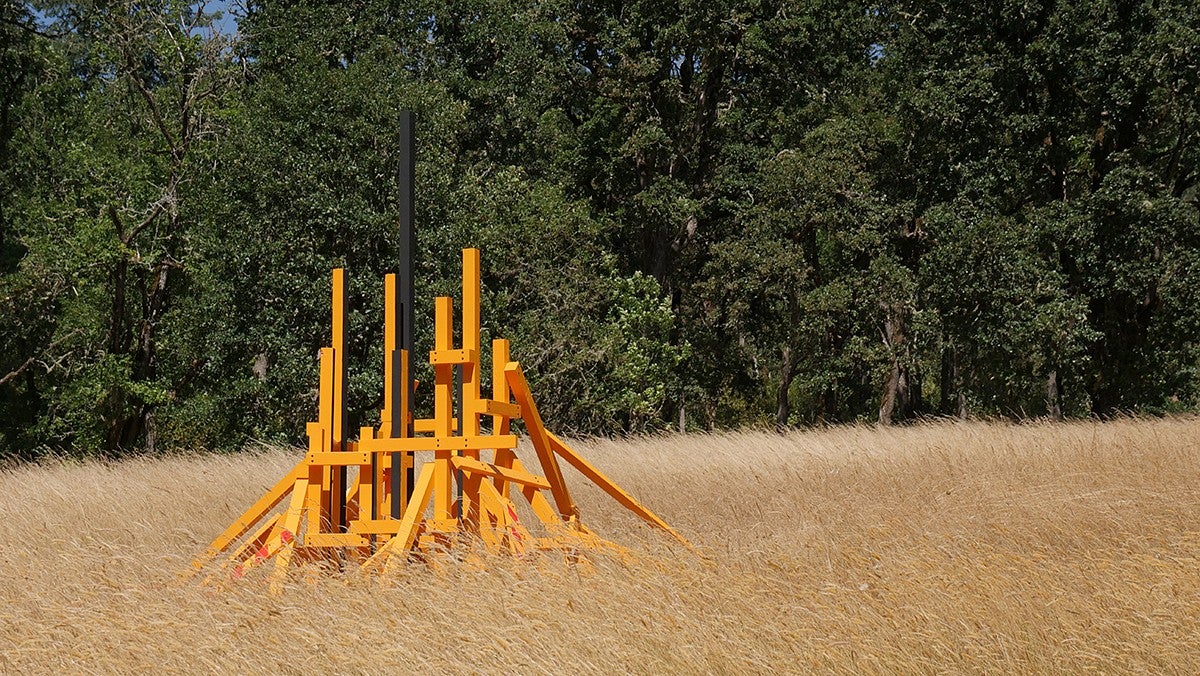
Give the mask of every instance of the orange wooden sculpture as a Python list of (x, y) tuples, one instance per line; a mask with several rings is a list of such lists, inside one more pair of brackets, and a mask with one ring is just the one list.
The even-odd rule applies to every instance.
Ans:
[[(433, 418), (414, 419), (409, 375), (410, 355), (397, 347), (395, 275), (388, 275), (385, 284), (384, 404), (379, 428), (362, 427), (357, 441), (347, 440), (344, 425), (346, 290), (344, 270), (333, 270), (333, 344), (320, 351), (319, 420), (308, 424), (308, 452), (294, 468), (214, 540), (196, 566), (225, 553), (235, 576), (273, 559), (276, 585), (294, 560), (359, 561), (368, 570), (388, 570), (415, 557), (452, 549), (471, 535), (493, 551), (521, 554), (533, 550), (623, 549), (595, 535), (583, 525), (559, 467), (562, 459), (639, 517), (687, 545), (685, 539), (545, 428), (519, 363), (509, 360), (508, 340), (492, 340), (491, 397), (483, 397), (485, 375), (481, 361), (480, 302), (480, 251), (463, 250), (463, 300), (461, 344), (454, 346), (453, 299), (439, 296), (435, 304), (435, 344), (429, 360), (434, 369)], [(509, 426), (515, 418), (523, 421), (542, 474), (532, 473), (516, 456), (518, 439)], [(526, 500), (540, 526), (536, 535), (518, 515), (515, 500)], [(461, 391), (455, 416), (456, 368), (461, 372)], [(418, 453), (432, 456), (414, 475)]]

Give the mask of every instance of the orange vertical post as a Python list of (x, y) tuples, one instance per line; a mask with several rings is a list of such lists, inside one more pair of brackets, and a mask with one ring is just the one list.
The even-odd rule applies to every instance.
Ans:
[(333, 382), (334, 360), (334, 349), (326, 347), (320, 350), (319, 370), (320, 386), (318, 397), (318, 422), (323, 434), (321, 445), (317, 450), (332, 451), (332, 427), (334, 403), (334, 387)]
[(384, 406), (381, 412), (381, 422), (380, 437), (385, 438), (399, 438), (398, 432), (401, 422), (396, 414), (397, 394), (401, 388), (396, 387), (399, 374), (395, 373), (395, 362), (394, 353), (397, 348), (396, 317), (397, 290), (397, 275), (387, 273), (384, 284)]
[[(465, 436), (476, 436), (480, 434), (479, 403), (481, 395), (481, 379), (479, 354), (481, 349), (481, 337), (480, 298), (481, 292), (480, 267), (480, 252), (477, 248), (463, 249), (463, 309), (462, 313), (463, 349), (470, 351), (475, 355), (474, 359), (463, 365), (463, 400), (460, 404), (463, 412), (464, 426), (460, 433)], [(474, 451), (474, 457), (478, 459), (478, 451)]]
[[(510, 390), (505, 373), (505, 369), (510, 360), (510, 345), (508, 339), (493, 339), (492, 344), (492, 399), (506, 404), (511, 401)], [(509, 434), (510, 420), (505, 416), (497, 414), (493, 416), (493, 434), (500, 435)]]
[[(404, 388), (403, 367), (398, 368), (397, 331), (396, 322), (399, 291), (397, 274), (385, 274), (384, 287), (384, 406), (381, 415), (380, 436), (384, 438), (397, 438), (401, 436), (400, 431), (406, 427), (401, 392)], [(383, 504), (384, 496), (389, 494), (392, 473), (403, 472), (402, 453), (391, 453), (389, 462), (383, 462), (383, 455), (372, 455), (372, 483), (375, 489), (371, 518), (376, 519), (388, 506)], [(379, 471), (385, 463), (390, 468), (385, 472)], [(389, 499), (398, 499), (394, 494)]]
[[(345, 440), (345, 336), (347, 303), (345, 269), (336, 267), (333, 272), (332, 297), (332, 322), (333, 374), (333, 406), (331, 426), (332, 451), (342, 451)], [(332, 469), (330, 479), (330, 499), (328, 516), (332, 532), (340, 532), (344, 529), (346, 501), (346, 467), (340, 466)]]
[[(326, 347), (320, 350), (320, 376), (318, 424), (323, 433), (319, 445), (310, 443), (310, 451), (328, 452), (333, 449), (332, 436), (332, 423), (334, 415), (334, 367), (335, 357), (333, 348)], [(331, 467), (309, 466), (306, 499), (309, 505), (308, 513), (308, 532), (313, 533), (320, 532), (324, 524), (328, 522), (328, 517), (325, 513), (329, 497), (328, 485), (330, 481)]]
[[(450, 459), (453, 451), (446, 449), (435, 450), (434, 499), (434, 517), (435, 529), (450, 530), (453, 517), (452, 506), (454, 500)], [(434, 366), (434, 422), (433, 433), (435, 437), (447, 438), (452, 435), (452, 416), (454, 380), (453, 363), (439, 363)], [(453, 303), (450, 297), (438, 297), (435, 301), (435, 351), (441, 352), (453, 350)]]
[[(481, 341), (481, 268), (480, 251), (474, 247), (462, 250), (462, 347), (471, 357), (462, 364), (462, 384), (460, 405), (462, 413), (459, 434), (463, 436), (476, 437), (480, 435), (479, 401), (481, 397), (482, 374), (480, 361)], [(478, 506), (478, 482), (467, 483), (460, 472), (458, 478), (462, 489), (463, 503), (460, 508), (460, 517), (473, 516)], [(463, 456), (478, 460), (480, 456), (480, 448), (463, 450)]]
[[(510, 403), (510, 390), (505, 373), (505, 369), (510, 359), (510, 345), (508, 339), (492, 339), (492, 389), (491, 398), (502, 403)], [(511, 422), (509, 418), (499, 414), (493, 415), (492, 434), (497, 435), (506, 435), (510, 433)], [(514, 451), (510, 449), (496, 449), (494, 463), (502, 467), (512, 467), (516, 457)], [(493, 480), (498, 491), (506, 500), (510, 497), (509, 485), (502, 477), (497, 477)]]

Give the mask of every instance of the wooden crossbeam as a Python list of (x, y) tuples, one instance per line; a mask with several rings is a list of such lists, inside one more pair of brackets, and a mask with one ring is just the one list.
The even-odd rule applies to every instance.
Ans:
[(478, 357), (478, 349), (444, 349), (431, 351), (429, 363), (434, 366), (443, 365), (456, 365), (477, 363)]
[(378, 519), (374, 520), (366, 519), (357, 519), (350, 522), (350, 532), (364, 535), (381, 535), (385, 534), (390, 535), (394, 535), (399, 527), (400, 521), (393, 519)]
[(471, 437), (465, 436), (453, 436), (419, 437), (399, 439), (373, 439), (360, 441), (359, 448), (367, 452), (420, 451), (449, 451), (476, 450), (500, 448), (516, 448), (518, 439), (515, 435), (484, 435)]
[(508, 481), (525, 486), (530, 486), (537, 489), (550, 489), (550, 484), (544, 478), (521, 471), (484, 463), (470, 458), (456, 457), (450, 460), (455, 468), (467, 472), (494, 477), (500, 477)]
[[(429, 434), (434, 433), (437, 422), (432, 417), (413, 420), (414, 430), (415, 433), (422, 433)], [(451, 420), (451, 432), (458, 432), (458, 427), (457, 420)]]
[(480, 401), (480, 408), (482, 413), (491, 414), (495, 416), (500, 416), (511, 419), (520, 418), (521, 414), (519, 405), (506, 402), (502, 402), (490, 399)]
[(355, 452), (340, 451), (336, 452), (310, 452), (306, 457), (306, 461), (309, 465), (338, 467), (370, 465), (372, 453), (361, 451)]

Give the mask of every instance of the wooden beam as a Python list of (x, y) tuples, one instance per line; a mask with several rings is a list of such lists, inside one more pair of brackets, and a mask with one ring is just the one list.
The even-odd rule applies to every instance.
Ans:
[[(436, 420), (432, 418), (422, 418), (413, 421), (413, 425), (414, 433), (423, 433), (428, 434), (434, 432), (437, 424)], [(451, 422), (452, 432), (454, 433), (458, 432), (458, 425), (457, 420), (452, 418)]]
[(403, 374), (399, 372), (397, 354), (397, 306), (399, 291), (396, 273), (385, 274), (384, 289), (384, 348), (383, 352), (384, 362), (384, 405), (381, 414), (380, 436), (390, 438), (401, 437), (400, 431), (404, 421), (399, 412), (401, 395)]
[[(351, 452), (344, 451), (340, 452), (311, 452), (307, 454), (306, 461), (310, 464), (316, 466), (332, 466), (336, 467), (355, 466), (365, 466), (370, 464), (372, 452), (363, 451)], [(370, 439), (363, 442), (372, 442), (376, 440)], [(387, 440), (377, 440), (383, 442)]]
[(518, 405), (506, 402), (502, 402), (490, 399), (480, 400), (480, 407), (482, 412), (511, 419), (519, 419), (521, 415), (520, 408)]
[(275, 541), (280, 549), (275, 562), (275, 569), (272, 575), (270, 589), (273, 594), (278, 595), (282, 590), (282, 583), (286, 576), (297, 543), (298, 533), (305, 506), (309, 482), (307, 478), (300, 478), (295, 484), (288, 510), (284, 514), (279, 532), (279, 538)]
[(378, 534), (395, 535), (400, 524), (400, 520), (388, 519), (378, 519), (374, 520), (362, 519), (350, 521), (350, 529), (352, 533), (356, 533), (364, 535)]
[(481, 398), (481, 378), (479, 358), (481, 350), (481, 260), (479, 248), (467, 248), (462, 251), (462, 292), (463, 296), (462, 327), (463, 350), (468, 358), (462, 364), (462, 400), (460, 404), (463, 415), (462, 434), (469, 436), (480, 435), (480, 428), (478, 403)]
[[(224, 551), (235, 541), (248, 531), (286, 496), (294, 487), (298, 478), (307, 473), (307, 463), (301, 461), (237, 519), (210, 544), (204, 559), (213, 557)], [(195, 563), (199, 565), (203, 563), (203, 558)]]
[(396, 530), (396, 536), (392, 538), (377, 552), (364, 563), (363, 569), (371, 569), (383, 565), (386, 573), (392, 571), (394, 564), (393, 559), (402, 556), (406, 559), (416, 537), (433, 489), (433, 468), (431, 463), (425, 463), (415, 483), (412, 495)]
[(510, 362), (505, 368), (505, 378), (514, 398), (521, 409), (521, 414), (545, 475), (550, 484), (550, 490), (560, 514), (566, 520), (578, 518), (578, 511), (572, 500), (551, 447), (548, 436), (535, 404), (528, 384), (517, 362)]
[(533, 538), (525, 527), (520, 523), (514, 506), (510, 500), (499, 493), (490, 482), (481, 482), (479, 486), (479, 497), (485, 509), (493, 513), (496, 518), (496, 526), (502, 529), (511, 554), (519, 556), (524, 554), (529, 544), (533, 542)]
[[(505, 369), (510, 360), (510, 348), (509, 341), (505, 339), (493, 339), (492, 344), (492, 393), (491, 400), (499, 404), (510, 405), (511, 400), (510, 393), (505, 373)], [(510, 427), (510, 418), (518, 416), (506, 416), (501, 412), (489, 412), (493, 413), (493, 434), (508, 434)], [(517, 409), (519, 416), (519, 407)]]
[(430, 356), (429, 363), (434, 366), (441, 365), (448, 365), (469, 364), (474, 362), (478, 356), (478, 350), (474, 349), (467, 348), (463, 349), (451, 349), (435, 350), (430, 352)]
[(306, 533), (304, 540), (304, 546), (325, 548), (336, 547), (365, 547), (370, 543), (363, 534), (348, 532), (339, 532), (335, 533)]
[(473, 459), (464, 457), (454, 457), (451, 461), (455, 468), (469, 473), (485, 475), (491, 477), (502, 477), (507, 481), (544, 490), (550, 489), (550, 484), (546, 479), (523, 471), (500, 467)]
[(609, 479), (553, 434), (547, 432), (548, 439), (553, 450), (586, 477), (616, 500), (620, 504), (628, 509), (648, 523), (665, 531), (690, 548), (692, 547), (691, 543), (673, 529), (664, 521)]
[(388, 452), (407, 451), (411, 452), (426, 451), (453, 451), (500, 448), (515, 448), (518, 441), (516, 435), (484, 436), (462, 437), (449, 436), (443, 437), (420, 437), (396, 439), (382, 439), (360, 440), (359, 448), (368, 452)]
[(229, 556), (228, 562), (236, 564), (241, 562), (250, 556), (258, 553), (264, 546), (273, 534), (273, 530), (282, 518), (283, 514), (276, 514), (264, 522), (261, 527)]

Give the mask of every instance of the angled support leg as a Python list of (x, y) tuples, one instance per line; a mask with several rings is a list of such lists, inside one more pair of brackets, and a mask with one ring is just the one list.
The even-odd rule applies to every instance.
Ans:
[(569, 521), (578, 520), (578, 511), (572, 500), (551, 447), (548, 435), (532, 397), (528, 384), (517, 362), (510, 362), (505, 368), (506, 381), (521, 411), (521, 416), (524, 422), (546, 478), (551, 486), (551, 492), (559, 512), (563, 519)]
[(481, 481), (479, 487), (480, 500), (484, 509), (492, 515), (490, 521), (494, 521), (496, 530), (503, 535), (510, 553), (519, 556), (524, 554), (528, 546), (534, 540), (529, 532), (520, 522), (514, 505), (498, 491), (492, 483), (487, 481)]
[(264, 495), (249, 508), (209, 545), (208, 550), (192, 564), (198, 570), (207, 561), (225, 551), (229, 546), (252, 528), (292, 490), (297, 480), (305, 471), (306, 463), (299, 463)]
[(428, 463), (423, 467), (414, 487), (414, 491), (403, 515), (396, 535), (392, 538), (362, 565), (364, 570), (377, 570), (381, 567), (388, 573), (392, 572), (396, 564), (395, 561), (405, 559), (415, 540), (423, 520), (423, 515), (433, 492), (434, 469), (432, 463)]
[(278, 595), (282, 590), (282, 584), (287, 574), (296, 545), (296, 540), (302, 519), (307, 497), (309, 482), (307, 478), (302, 478), (296, 482), (289, 507), (283, 518), (278, 539), (272, 543), (278, 550), (270, 587), (272, 594)]
[(648, 523), (667, 532), (687, 547), (692, 548), (691, 544), (664, 521), (650, 510), (641, 504), (579, 455), (553, 434), (547, 431), (547, 436), (552, 449), (582, 474), (611, 496), (620, 504), (628, 509)]

